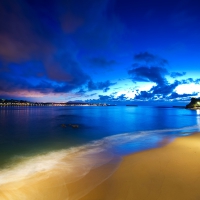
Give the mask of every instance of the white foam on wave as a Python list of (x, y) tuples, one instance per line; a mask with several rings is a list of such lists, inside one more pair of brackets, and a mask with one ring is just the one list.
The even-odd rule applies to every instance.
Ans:
[[(134, 145), (137, 141), (143, 142), (148, 138), (157, 138), (158, 135), (162, 135), (162, 133), (173, 132), (183, 132), (183, 136), (185, 131), (198, 131), (200, 126), (189, 126), (191, 127), (186, 127), (175, 129), (154, 130), (148, 131), (142, 131), (135, 133), (126, 133), (109, 136), (102, 139), (94, 141), (82, 146), (77, 147), (73, 147), (69, 149), (65, 149), (31, 157), (24, 157), (20, 163), (16, 164), (0, 170), (0, 195), (1, 199), (13, 199), (12, 193), (14, 195), (19, 194), (19, 198), (14, 197), (21, 200), (23, 195), (19, 193), (20, 189), (26, 186), (26, 180), (30, 180), (33, 176), (39, 174), (43, 174), (40, 176), (38, 176), (32, 180), (36, 184), (49, 179), (49, 177), (59, 177), (60, 182), (59, 180), (56, 184), (52, 184), (52, 187), (58, 187), (58, 185), (66, 185), (80, 180), (84, 178), (90, 171), (107, 164), (110, 163), (110, 167), (108, 171), (97, 178), (95, 180), (91, 180), (85, 188), (75, 192), (71, 197), (67, 196), (66, 199), (77, 199), (109, 177), (115, 170), (120, 160), (120, 159), (115, 153), (114, 149), (122, 145), (130, 144)], [(38, 198), (39, 199), (43, 198), (42, 193), (41, 193)], [(7, 197), (5, 198), (1, 198), (1, 193)], [(12, 184), (20, 181), (20, 185)], [(24, 199), (32, 199), (26, 196), (25, 196)], [(158, 140), (162, 140), (162, 137), (158, 137)], [(30, 186), (29, 190), (33, 192)], [(10, 183), (9, 187), (5, 186)]]
[(34, 175), (38, 173), (50, 171), (52, 169), (61, 170), (68, 175), (68, 179), (65, 181), (68, 183), (76, 181), (86, 175), (89, 171), (93, 169), (101, 166), (109, 162), (116, 157), (116, 156), (112, 149), (120, 145), (128, 143), (134, 143), (135, 141), (144, 139), (148, 136), (153, 137), (153, 134), (163, 133), (170, 132), (176, 132), (191, 130), (199, 130), (199, 126), (190, 126), (176, 129), (154, 130), (146, 131), (142, 131), (135, 133), (126, 133), (114, 135), (97, 140), (85, 145), (68, 149), (52, 152), (45, 154), (32, 157), (24, 157), (22, 161), (16, 165), (13, 165), (1, 170), (0, 171), (0, 185), (18, 181), (29, 178)]
[(101, 146), (104, 146), (105, 148), (106, 144), (108, 144), (107, 147), (108, 148), (112, 146), (117, 146), (121, 144), (124, 144), (133, 142), (147, 138), (148, 136), (152, 137), (157, 136), (162, 136), (162, 134), (173, 132), (177, 132), (177, 135), (175, 136), (182, 136), (186, 135), (185, 132), (186, 130), (188, 135), (195, 131), (200, 131), (200, 127), (197, 125), (193, 125), (195, 126), (189, 126), (180, 128), (170, 129), (151, 130), (145, 131), (141, 131), (128, 133), (124, 133), (115, 135), (109, 136), (97, 141), (94, 141), (93, 144)]
[[(92, 168), (98, 167), (110, 161), (113, 157), (113, 153), (106, 153), (105, 149), (93, 145), (88, 148), (89, 145), (83, 145), (85, 146), (76, 147), (65, 150), (61, 150), (53, 152), (48, 153), (43, 155), (38, 155), (34, 157), (30, 158), (25, 156), (22, 161), (16, 165), (13, 165), (1, 170), (0, 171), (0, 185), (3, 184), (16, 181), (19, 181), (23, 179), (28, 178), (35, 174), (39, 172), (46, 172), (52, 169), (63, 170), (70, 175), (74, 175), (68, 182), (74, 181), (88, 173)], [(76, 173), (78, 170), (79, 174)]]
[[(0, 199), (3, 200), (42, 200), (61, 200), (65, 199), (76, 200), (83, 196), (110, 176), (116, 169), (120, 160), (117, 156), (96, 144), (92, 143), (78, 147), (74, 147), (69, 149), (52, 152), (46, 154), (35, 156), (31, 158), (25, 157), (22, 162), (4, 169), (0, 170)], [(84, 179), (86, 175), (90, 174), (90, 171), (109, 163), (109, 168), (93, 178), (89, 182), (87, 181), (84, 183), (82, 188), (76, 188), (76, 190), (68, 191), (68, 184), (75, 183), (80, 180)]]

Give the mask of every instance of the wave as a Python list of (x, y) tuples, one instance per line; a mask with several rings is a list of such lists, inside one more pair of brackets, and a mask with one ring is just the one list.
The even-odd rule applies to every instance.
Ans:
[[(153, 130), (119, 134), (103, 138), (103, 139), (94, 141), (88, 144), (77, 147), (55, 151), (31, 157), (20, 157), (20, 162), (16, 164), (15, 162), (0, 171), (0, 200), (26, 199), (29, 200), (36, 199), (53, 200), (74, 199), (79, 199), (103, 181), (107, 179), (116, 169), (120, 162), (122, 155), (129, 153), (160, 146), (172, 141), (176, 137), (191, 134), (192, 131), (199, 131), (199, 126), (192, 126), (175, 129)], [(94, 172), (100, 168), (105, 170), (100, 170), (101, 174)]]
[[(105, 149), (93, 144), (83, 146), (70, 148), (70, 149), (52, 152), (42, 155), (38, 155), (31, 158), (28, 157), (20, 158), (21, 162), (16, 165), (14, 163), (8, 167), (1, 170), (0, 173), (0, 199), (3, 200), (38, 200), (42, 200), (40, 199), (49, 200), (78, 199), (83, 196), (110, 176), (116, 170), (121, 158)], [(104, 173), (93, 175), (89, 182), (87, 181), (83, 182), (86, 177), (91, 177), (92, 172), (96, 169), (106, 165), (109, 166), (106, 170), (100, 170)], [(70, 185), (77, 184), (81, 184), (82, 181), (82, 188), (73, 187), (73, 189), (70, 189)]]

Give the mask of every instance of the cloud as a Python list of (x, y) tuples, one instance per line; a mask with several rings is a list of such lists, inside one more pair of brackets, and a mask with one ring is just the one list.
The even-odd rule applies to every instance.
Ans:
[(111, 101), (113, 100), (113, 97), (108, 95), (99, 95), (99, 99), (96, 100), (101, 102), (104, 101), (108, 101), (106, 102)]
[(27, 81), (26, 79), (12, 76), (5, 74), (7, 75), (2, 76), (2, 74), (0, 74), (0, 92), (1, 94), (5, 93), (20, 92), (18, 93), (27, 91), (27, 93), (30, 92), (35, 92), (48, 93), (53, 92), (54, 88), (52, 84), (48, 82), (44, 81), (39, 81), (41, 82), (36, 85), (34, 85)]
[(168, 62), (166, 60), (154, 55), (147, 52), (143, 53), (137, 54), (133, 57), (136, 62), (132, 65), (132, 69), (128, 70), (128, 74), (130, 75), (133, 82), (152, 82), (156, 84), (150, 88), (151, 89), (147, 91), (143, 91), (135, 90), (136, 94), (134, 99), (139, 100), (165, 100), (175, 98), (173, 99), (180, 98), (185, 98), (191, 96), (195, 94), (186, 94), (180, 95), (175, 92), (176, 87), (182, 84), (196, 83), (197, 85), (200, 81), (198, 79), (194, 80), (190, 78), (183, 80), (179, 80), (181, 81), (176, 80), (172, 83), (169, 83), (167, 79), (166, 80), (166, 75), (169, 75), (174, 78), (183, 76), (187, 73), (183, 72), (182, 73), (178, 72), (175, 72), (169, 73), (165, 66)]
[[(70, 45), (64, 45), (63, 40), (69, 42), (68, 38), (63, 35), (62, 28), (59, 24), (62, 13), (56, 14), (55, 10), (62, 5), (61, 1), (58, 3), (51, 3), (43, 1), (39, 3), (35, 1), (25, 1), (2, 1), (0, 7), (0, 18), (5, 20), (0, 20), (0, 58), (1, 62), (0, 71), (1, 83), (0, 92), (2, 93), (10, 91), (10, 92), (19, 91), (37, 91), (43, 93), (48, 93), (52, 92), (59, 93), (64, 93), (80, 87), (86, 83), (90, 78), (82, 69), (76, 57), (71, 52)], [(76, 22), (71, 17), (68, 21), (71, 25)]]
[(116, 84), (117, 83), (112, 83), (108, 80), (104, 82), (96, 82), (96, 83), (91, 80), (89, 81), (87, 87), (88, 85), (88, 91), (99, 90), (104, 90), (102, 91), (106, 92), (110, 89), (109, 87)]
[[(43, 94), (51, 92), (59, 93), (63, 93), (77, 89), (85, 85), (92, 78), (86, 73), (84, 59), (88, 62), (88, 58), (92, 58), (89, 62), (98, 67), (109, 67), (116, 63), (113, 59), (108, 60), (103, 56), (98, 57), (98, 52), (102, 52), (106, 48), (115, 51), (115, 47), (109, 43), (116, 44), (116, 39), (121, 32), (121, 28), (120, 21), (113, 15), (107, 20), (108, 15), (103, 15), (108, 8), (108, 0), (99, 0), (95, 1), (91, 0), (61, 1), (44, 1), (46, 0), (36, 1), (17, 0), (15, 1), (2, 1), (0, 5), (0, 35), (0, 85), (1, 83), (0, 92), (28, 91), (37, 91)], [(108, 91), (110, 86), (114, 83), (106, 82), (90, 83), (88, 90), (101, 90)], [(80, 52), (84, 48), (84, 53)]]
[(129, 98), (128, 97), (127, 98), (125, 94), (121, 94), (121, 95), (115, 98), (115, 100), (120, 101), (125, 101)]
[(169, 73), (165, 67), (164, 66), (168, 63), (167, 60), (164, 59), (154, 55), (147, 52), (143, 52), (145, 53), (136, 54), (134, 57), (134, 61), (136, 62), (132, 65), (132, 69), (128, 70), (128, 73), (131, 77), (134, 83), (136, 81), (143, 82), (153, 82), (159, 85), (163, 85), (167, 83), (165, 76), (169, 74)]
[(177, 81), (175, 81), (175, 82), (171, 84), (167, 83), (163, 85), (159, 85), (153, 86), (150, 90), (151, 93), (152, 91), (152, 94), (164, 95), (162, 96), (165, 97), (171, 93), (172, 93), (172, 92), (180, 83)]
[(3, 70), (0, 70), (0, 90), (1, 94), (5, 92), (25, 91), (29, 92), (30, 91), (36, 91), (44, 94), (51, 93), (65, 93), (78, 88), (83, 85), (89, 80), (89, 76), (84, 73), (79, 67), (77, 63), (69, 65), (64, 66), (69, 68), (68, 69), (58, 70), (53, 71), (54, 67), (52, 70), (52, 74), (47, 72), (52, 68), (46, 69), (45, 73), (45, 67), (34, 67), (36, 68), (30, 66), (30, 72), (29, 69), (29, 62), (27, 65), (26, 63), (23, 65), (13, 65), (8, 68), (7, 67), (7, 71)]
[(200, 84), (200, 79), (195, 79), (195, 80), (192, 78), (187, 78), (189, 79), (185, 79), (178, 81), (182, 84), (188, 84), (192, 83), (196, 84)]
[(135, 67), (128, 71), (128, 73), (131, 77), (133, 81), (146, 82), (153, 82), (159, 84), (165, 84), (166, 81), (165, 76), (166, 74), (167, 76), (168, 72), (165, 68), (154, 66), (149, 66), (151, 67), (145, 66), (140, 66), (135, 68)]
[[(199, 93), (183, 94), (179, 94), (175, 92), (176, 87), (180, 85), (185, 84), (192, 83), (188, 79), (187, 80), (177, 81), (177, 80), (170, 84), (171, 83), (167, 83), (163, 85), (159, 85), (153, 86), (150, 90), (146, 91), (136, 91), (136, 94), (134, 99), (141, 100), (161, 100), (176, 99), (180, 99), (180, 98), (184, 99), (188, 98), (192, 96), (195, 96)], [(191, 81), (194, 83), (195, 83), (195, 81)]]
[(100, 95), (99, 94), (98, 99), (91, 99), (86, 101), (89, 102), (107, 102), (107, 103), (111, 102), (115, 103), (116, 102), (123, 102), (129, 100), (128, 97), (127, 98), (125, 94), (121, 94), (120, 96), (115, 96), (114, 93), (110, 95)]
[(186, 72), (181, 72), (183, 73), (177, 72), (173, 72), (169, 75), (173, 78), (175, 78), (180, 77), (186, 75)]
[(196, 79), (194, 82), (196, 83), (194, 84), (200, 84), (200, 79)]
[(163, 66), (169, 63), (168, 62), (167, 60), (160, 57), (156, 55), (154, 55), (150, 53), (146, 52), (141, 52), (143, 53), (135, 54), (134, 56), (134, 60), (137, 62), (143, 62), (151, 64), (157, 64)]
[(151, 93), (147, 91), (139, 91), (141, 92), (137, 92), (139, 93), (135, 95), (134, 99), (137, 100), (147, 100), (154, 99), (154, 94)]
[(193, 96), (197, 96), (198, 94), (199, 93), (185, 94), (187, 93), (181, 94), (179, 94), (175, 92), (171, 93), (171, 95), (167, 98), (172, 99), (177, 99), (178, 98), (186, 100), (191, 100), (189, 99)]

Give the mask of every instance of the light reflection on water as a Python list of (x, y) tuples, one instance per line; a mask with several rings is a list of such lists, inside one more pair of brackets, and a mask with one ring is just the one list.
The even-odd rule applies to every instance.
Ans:
[(200, 109), (196, 110), (197, 115), (196, 118), (197, 124), (199, 127), (200, 129)]

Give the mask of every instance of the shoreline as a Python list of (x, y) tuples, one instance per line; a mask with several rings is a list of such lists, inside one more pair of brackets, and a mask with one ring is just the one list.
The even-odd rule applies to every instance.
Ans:
[(130, 200), (134, 199), (141, 200), (153, 200), (157, 199), (168, 200), (175, 200), (179, 199), (186, 200), (193, 200), (200, 199), (200, 191), (199, 187), (200, 183), (200, 132), (196, 132), (189, 136), (178, 138), (165, 146), (136, 153), (124, 156), (117, 170), (106, 180), (82, 198), (79, 200), (119, 200), (123, 199)]
[[(192, 135), (177, 138), (170, 143), (167, 138), (161, 141), (159, 145), (155, 148), (138, 152), (123, 156), (122, 158), (117, 156), (111, 157), (106, 152), (98, 155), (97, 159), (89, 154), (86, 154), (86, 159), (82, 159), (81, 163), (69, 166), (71, 158), (76, 160), (76, 155), (79, 160), (79, 155), (74, 154), (69, 157), (64, 157), (52, 168), (39, 171), (30, 176), (14, 181), (5, 183), (0, 186), (0, 199), (5, 200), (21, 200), (22, 198), (26, 200), (38, 200), (42, 199), (47, 200), (62, 200), (66, 199), (73, 200), (123, 200), (134, 200), (132, 199), (141, 200), (175, 200), (179, 199), (186, 200), (193, 200), (200, 199), (200, 192), (199, 188), (200, 182), (200, 132), (193, 132)], [(87, 170), (87, 156), (91, 159), (94, 166)], [(104, 161), (104, 164), (100, 164), (99, 161)], [(9, 175), (13, 178), (14, 173)], [(107, 161), (104, 159), (108, 157)]]

